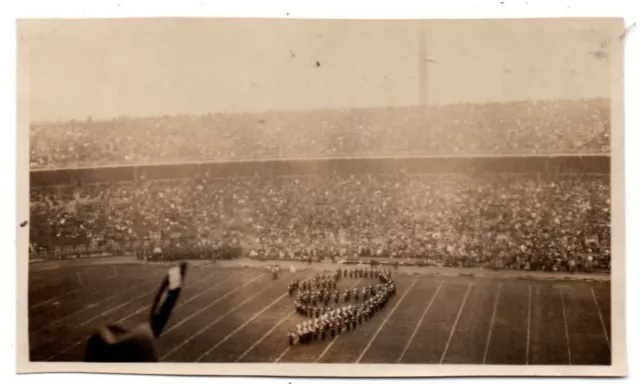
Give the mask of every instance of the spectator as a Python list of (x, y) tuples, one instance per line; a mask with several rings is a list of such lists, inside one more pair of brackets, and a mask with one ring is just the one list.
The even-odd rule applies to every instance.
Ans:
[(173, 246), (192, 249), (194, 253), (225, 249), (241, 249), (257, 258), (307, 258), (366, 256), (427, 260), (458, 267), (487, 266), (525, 270), (586, 271), (610, 268), (610, 223), (608, 179), (604, 176), (578, 175), (541, 178), (529, 175), (484, 174), (480, 176), (456, 175), (366, 175), (357, 176), (215, 179), (206, 176), (185, 180), (144, 182), (137, 186), (112, 184), (95, 187), (68, 188), (53, 195), (34, 187), (32, 194), (31, 241), (38, 247), (51, 247), (94, 242), (101, 244), (130, 244), (153, 237)]
[(60, 124), (35, 125), (31, 127), (31, 169), (38, 169), (103, 165), (201, 160), (223, 160), (312, 157), (330, 157), (464, 154), (469, 155), (574, 153), (610, 153), (610, 107), (607, 99), (588, 99), (573, 101), (523, 101), (504, 103), (437, 105), (428, 107), (409, 107), (291, 112), (275, 112), (195, 116), (167, 116), (152, 118), (130, 118), (105, 121), (71, 122)]

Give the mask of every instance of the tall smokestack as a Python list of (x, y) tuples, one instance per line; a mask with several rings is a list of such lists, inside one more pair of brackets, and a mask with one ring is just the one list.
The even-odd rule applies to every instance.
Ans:
[(420, 105), (428, 105), (428, 94), (427, 90), (428, 84), (428, 70), (426, 38), (424, 31), (420, 31), (419, 37), (418, 58), (418, 101)]

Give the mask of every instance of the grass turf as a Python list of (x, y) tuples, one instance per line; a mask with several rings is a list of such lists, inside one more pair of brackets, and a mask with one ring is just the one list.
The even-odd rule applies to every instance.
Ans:
[[(288, 348), (287, 332), (303, 319), (293, 312), (293, 300), (285, 294), (287, 285), (295, 276), (283, 271), (279, 280), (272, 280), (271, 275), (257, 268), (225, 268), (217, 266), (195, 266), (190, 269), (185, 289), (159, 344), (159, 355), (167, 362), (271, 362), (473, 364), (570, 364), (608, 365), (611, 361), (610, 340), (610, 283), (606, 281), (532, 280), (494, 277), (486, 278), (417, 275), (393, 271), (399, 291), (381, 312), (352, 332), (344, 333), (336, 338)], [(161, 265), (100, 263), (47, 269), (43, 268), (31, 269), (29, 277), (29, 335), (31, 361), (81, 361), (86, 338), (93, 329), (105, 323), (117, 323), (131, 327), (145, 320), (154, 294), (167, 267)], [(367, 280), (343, 279), (340, 288), (371, 283)], [(312, 269), (294, 273), (300, 279), (314, 274)]]

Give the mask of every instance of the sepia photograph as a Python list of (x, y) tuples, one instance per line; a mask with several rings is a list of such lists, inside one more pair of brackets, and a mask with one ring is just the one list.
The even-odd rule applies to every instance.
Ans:
[(43, 20), (18, 20), (19, 178), (23, 178), (19, 210), (18, 326), (19, 368), (25, 372), (80, 371), (132, 372), (146, 362), (139, 372), (189, 374), (237, 374), (302, 376), (567, 375), (623, 376), (626, 371), (624, 316), (624, 202), (621, 19), (364, 20), (174, 18)]

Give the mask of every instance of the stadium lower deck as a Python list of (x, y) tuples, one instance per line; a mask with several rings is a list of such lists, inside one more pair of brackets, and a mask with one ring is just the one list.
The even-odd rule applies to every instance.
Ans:
[[(294, 313), (293, 298), (287, 294), (287, 284), (295, 278), (302, 279), (318, 273), (322, 265), (313, 265), (292, 274), (283, 270), (276, 281), (264, 268), (231, 268), (212, 265), (190, 267), (185, 288), (158, 345), (162, 362), (298, 362), (343, 363), (504, 364), (609, 365), (611, 360), (610, 285), (609, 281), (554, 280), (425, 275), (392, 270), (398, 292), (381, 312), (355, 330), (324, 341), (314, 341), (310, 344), (289, 346), (287, 333), (305, 319)], [(98, 265), (70, 265), (53, 268), (31, 268), (29, 279), (29, 329), (31, 361), (81, 361), (86, 338), (94, 328), (107, 323), (117, 323), (126, 327), (133, 327), (146, 320), (153, 297), (166, 269), (165, 265), (102, 263)], [(368, 283), (354, 279), (342, 279), (339, 288)]]

